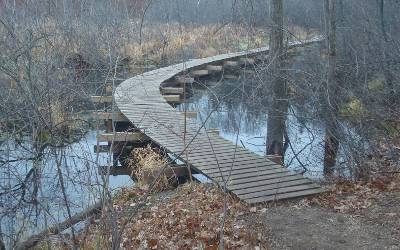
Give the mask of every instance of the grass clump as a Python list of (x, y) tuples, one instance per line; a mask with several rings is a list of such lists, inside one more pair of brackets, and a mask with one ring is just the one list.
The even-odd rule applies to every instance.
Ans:
[(168, 158), (161, 154), (160, 150), (155, 149), (150, 146), (143, 148), (137, 148), (133, 149), (129, 157), (126, 161), (127, 165), (131, 170), (131, 176), (135, 178), (137, 186), (143, 189), (147, 189), (151, 188), (152, 183), (156, 182), (155, 186), (153, 187), (151, 191), (161, 191), (166, 190), (170, 188), (176, 183), (176, 179), (172, 172), (173, 171), (166, 171), (169, 169), (163, 169), (168, 163)]

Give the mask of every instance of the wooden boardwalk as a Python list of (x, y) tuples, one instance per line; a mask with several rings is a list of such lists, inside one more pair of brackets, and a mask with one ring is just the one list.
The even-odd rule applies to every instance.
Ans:
[[(267, 47), (242, 52), (225, 54), (201, 59), (197, 59), (147, 72), (124, 81), (116, 89), (114, 93), (114, 99), (117, 106), (122, 113), (132, 124), (152, 140), (183, 161), (187, 161), (193, 169), (207, 176), (217, 183), (222, 184), (227, 180), (227, 188), (241, 199), (249, 203), (256, 203), (304, 196), (319, 193), (323, 191), (320, 187), (301, 175), (292, 172), (284, 167), (234, 144), (213, 133), (208, 133), (201, 125), (190, 119), (186, 119), (186, 135), (184, 141), (185, 119), (183, 115), (169, 104), (160, 91), (160, 87), (163, 82), (174, 80), (183, 82), (192, 80), (188, 76), (195, 71), (199, 74), (205, 73), (207, 69), (219, 70), (218, 65), (232, 66), (232, 61), (251, 62), (245, 58), (262, 56), (269, 51)], [(290, 46), (301, 46), (320, 41), (320, 38), (301, 43), (295, 43)]]

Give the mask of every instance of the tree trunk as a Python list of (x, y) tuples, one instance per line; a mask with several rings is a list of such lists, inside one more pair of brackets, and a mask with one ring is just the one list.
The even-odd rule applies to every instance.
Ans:
[(336, 15), (335, 10), (336, 0), (325, 0), (325, 10), (326, 28), (328, 48), (328, 60), (326, 84), (326, 112), (327, 117), (326, 122), (325, 145), (324, 162), (324, 173), (325, 177), (329, 177), (333, 175), (339, 146), (338, 119), (339, 103), (338, 93), (339, 95), (339, 87), (336, 78)]
[(382, 37), (380, 42), (382, 57), (381, 61), (383, 61), (381, 65), (387, 87), (389, 90), (389, 95), (387, 100), (387, 104), (395, 106), (397, 102), (394, 84), (394, 78), (392, 73), (390, 60), (391, 56), (390, 55), (389, 38), (386, 30), (384, 9), (385, 9), (385, 0), (377, 0), (378, 7), (379, 24)]
[(271, 11), (272, 25), (270, 37), (270, 57), (271, 63), (270, 68), (273, 90), (273, 100), (271, 108), (268, 112), (267, 130), (266, 153), (268, 155), (277, 155), (281, 157), (281, 161), (283, 164), (283, 141), (285, 129), (286, 114), (288, 106), (286, 82), (282, 76), (280, 71), (282, 67), (284, 54), (283, 37), (283, 0), (272, 0)]

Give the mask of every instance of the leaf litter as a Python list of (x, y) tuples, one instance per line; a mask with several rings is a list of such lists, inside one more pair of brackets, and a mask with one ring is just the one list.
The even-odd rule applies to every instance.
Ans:
[[(161, 202), (155, 202), (139, 213), (132, 222), (128, 222), (122, 238), (122, 247), (125, 249), (218, 249), (220, 242), (220, 238), (221, 222), (223, 217), (224, 199), (224, 195), (222, 191), (213, 185), (192, 183), (180, 186), (172, 196), (168, 199)], [(240, 216), (249, 211), (249, 207), (228, 194), (226, 201), (226, 213), (224, 231), (224, 249), (267, 249), (267, 239), (263, 238), (259, 233), (252, 232), (251, 228), (246, 227)], [(129, 206), (130, 202), (124, 201), (123, 206)]]

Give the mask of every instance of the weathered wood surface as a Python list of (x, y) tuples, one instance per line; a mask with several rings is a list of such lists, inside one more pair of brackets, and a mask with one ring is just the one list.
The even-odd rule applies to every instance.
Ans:
[(91, 101), (94, 103), (112, 103), (113, 99), (112, 100), (112, 96), (91, 96)]
[[(204, 68), (210, 71), (222, 71), (222, 64), (229, 67), (236, 66), (241, 62), (245, 64), (251, 64), (256, 61), (250, 58), (268, 52), (268, 47), (235, 53), (231, 53), (205, 58), (195, 59), (182, 63), (144, 73), (124, 81), (116, 88), (114, 96), (116, 104), (123, 114), (139, 129), (155, 142), (191, 165), (193, 169), (204, 174), (220, 185), (226, 183), (229, 190), (245, 201), (251, 203), (257, 203), (280, 199), (299, 197), (318, 193), (324, 190), (301, 175), (294, 173), (262, 156), (257, 155), (226, 140), (213, 133), (208, 132), (193, 120), (186, 120), (186, 134), (184, 138), (185, 122), (181, 112), (175, 109), (168, 104), (166, 99), (171, 97), (160, 95), (160, 84), (173, 78), (180, 83), (193, 83), (195, 79), (188, 77), (186, 73)], [(302, 46), (321, 41), (321, 37), (301, 43), (292, 43), (291, 47)]]
[(222, 71), (223, 67), (219, 65), (207, 65), (206, 68), (209, 72), (217, 72)]
[(162, 88), (161, 89), (161, 93), (164, 94), (183, 94), (183, 90), (184, 92), (183, 88), (169, 87), (164, 87)]
[(195, 70), (191, 72), (191, 76), (196, 77), (200, 77), (205, 76), (209, 74), (209, 72), (206, 68), (205, 70)]
[(119, 142), (143, 142), (147, 140), (148, 140), (148, 138), (144, 133), (138, 132), (117, 132), (113, 133), (99, 134), (96, 139), (100, 142), (112, 142), (110, 141)]
[(118, 111), (113, 112), (115, 113), (99, 111), (95, 111), (94, 113), (93, 111), (93, 117), (100, 120), (112, 120), (115, 122), (122, 122), (129, 121), (122, 112)]

